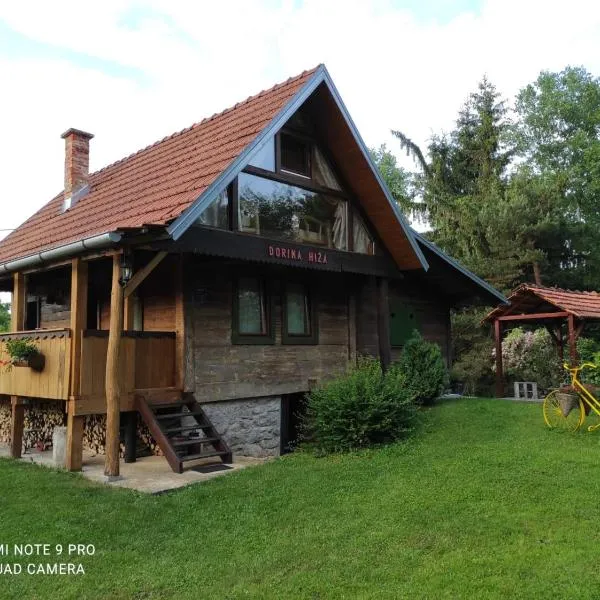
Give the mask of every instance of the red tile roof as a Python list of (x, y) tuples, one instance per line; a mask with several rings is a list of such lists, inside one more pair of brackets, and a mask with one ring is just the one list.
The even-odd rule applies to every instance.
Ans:
[(61, 213), (63, 193), (59, 194), (0, 243), (0, 264), (21, 257), (100, 234), (128, 228), (138, 228), (147, 225), (166, 225), (187, 209), (288, 103), (316, 70), (315, 68), (264, 91), (222, 112), (193, 125), (90, 175), (90, 192), (69, 211)]
[(496, 308), (485, 317), (484, 322), (491, 322), (499, 316), (511, 314), (530, 314), (538, 312), (537, 306), (544, 303), (554, 306), (559, 311), (565, 311), (571, 313), (576, 317), (591, 319), (600, 319), (600, 293), (596, 292), (581, 291), (539, 286), (532, 284), (522, 284), (514, 290), (508, 299), (511, 304)]

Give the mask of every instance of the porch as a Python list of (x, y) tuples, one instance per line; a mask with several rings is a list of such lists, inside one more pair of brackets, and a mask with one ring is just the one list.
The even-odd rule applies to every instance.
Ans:
[[(247, 467), (262, 464), (268, 459), (245, 457), (236, 457), (230, 464), (216, 464), (209, 459), (198, 461), (195, 466), (181, 474), (174, 473), (162, 456), (149, 456), (140, 458), (134, 463), (126, 463), (121, 465), (121, 478), (108, 482), (104, 474), (104, 456), (84, 451), (81, 470), (83, 477), (94, 482), (101, 483), (120, 488), (130, 489), (149, 494), (159, 494), (205, 481), (231, 473)], [(56, 468), (53, 461), (52, 451), (41, 452), (34, 450), (30, 450), (22, 455), (21, 461), (31, 463), (50, 468)], [(0, 458), (7, 458), (11, 456), (10, 450), (8, 446), (0, 444)]]

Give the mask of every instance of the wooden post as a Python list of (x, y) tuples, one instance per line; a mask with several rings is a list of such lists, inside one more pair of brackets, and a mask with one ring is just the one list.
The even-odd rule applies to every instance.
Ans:
[(88, 262), (75, 257), (71, 263), (71, 292), (70, 313), (71, 347), (70, 400), (68, 404), (66, 462), (66, 468), (70, 471), (80, 471), (82, 466), (84, 416), (75, 416), (75, 404), (80, 395), (81, 373), (81, 351), (83, 331), (87, 323), (88, 275)]
[(106, 454), (104, 474), (108, 477), (119, 477), (119, 449), (120, 409), (120, 397), (119, 376), (121, 336), (123, 327), (123, 289), (120, 283), (120, 255), (113, 255), (113, 261), (109, 333), (106, 366), (106, 376), (105, 383), (107, 407), (106, 438)]
[(25, 326), (25, 311), (26, 301), (25, 276), (21, 273), (15, 273), (13, 276), (13, 290), (11, 308), (11, 331), (15, 332), (24, 330)]
[(350, 364), (353, 368), (357, 363), (357, 323), (356, 296), (354, 292), (350, 291), (348, 299), (348, 356)]
[(504, 382), (503, 369), (502, 346), (502, 324), (500, 320), (496, 319), (494, 322), (495, 342), (496, 378), (496, 388), (495, 390), (497, 398), (502, 398), (504, 395)]
[(175, 359), (175, 387), (184, 391), (185, 383), (186, 358), (185, 356), (185, 316), (184, 293), (184, 270), (183, 255), (178, 255), (175, 273), (175, 324), (176, 336)]
[(389, 323), (389, 294), (388, 279), (381, 277), (377, 279), (378, 305), (377, 317), (378, 323), (379, 353), (383, 372), (387, 370), (391, 362), (390, 324)]
[(66, 469), (70, 471), (78, 471), (82, 469), (83, 455), (83, 444), (84, 422), (84, 417), (75, 415), (74, 401), (69, 401), (68, 409), (67, 424), (66, 457)]
[(558, 347), (561, 364), (564, 363), (564, 341), (562, 324), (557, 327), (557, 336), (559, 348)]
[(10, 452), (12, 458), (20, 458), (22, 453), (23, 432), (24, 426), (24, 399), (13, 395), (11, 401), (12, 414), (11, 423), (11, 443)]
[(137, 298), (135, 294), (133, 294), (124, 299), (124, 330), (129, 331), (134, 330), (135, 326), (135, 309)]
[(569, 354), (571, 366), (575, 366), (578, 362), (578, 358), (576, 344), (576, 336), (575, 332), (574, 315), (570, 313), (567, 318), (568, 326), (568, 334)]
[(125, 463), (132, 463), (136, 462), (137, 454), (137, 411), (130, 411), (125, 413), (124, 412), (125, 422), (125, 455), (124, 459)]

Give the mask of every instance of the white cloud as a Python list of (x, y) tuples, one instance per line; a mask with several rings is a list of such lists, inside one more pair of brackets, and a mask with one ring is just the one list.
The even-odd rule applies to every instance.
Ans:
[[(5, 2), (0, 10), (0, 20), (24, 36), (64, 52), (0, 58), (0, 76), (5, 83), (0, 116), (3, 207), (0, 228), (16, 226), (62, 188), (63, 143), (59, 135), (70, 126), (89, 130), (97, 136), (92, 142), (91, 166), (94, 170), (317, 63), (325, 62), (367, 144), (385, 143), (398, 149), (388, 130), (400, 128), (422, 145), (433, 132), (451, 128), (458, 108), (485, 72), (505, 96), (511, 96), (544, 69), (558, 70), (569, 64), (580, 64), (599, 74), (600, 4), (574, 0), (567, 6), (556, 1), (487, 0), (478, 14), (467, 12), (444, 24), (416, 19), (410, 12), (393, 8), (391, 1), (307, 0), (299, 7), (290, 0), (276, 6), (271, 1), (199, 2), (152, 0), (145, 3), (112, 1), (99, 3), (75, 2)], [(113, 63), (119, 68), (101, 69), (101, 65)]]

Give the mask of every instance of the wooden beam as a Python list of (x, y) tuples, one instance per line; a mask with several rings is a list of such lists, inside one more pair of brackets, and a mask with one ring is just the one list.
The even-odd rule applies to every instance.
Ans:
[(66, 469), (70, 471), (81, 471), (83, 460), (83, 438), (85, 417), (75, 415), (75, 401), (70, 401), (68, 405), (67, 426), (66, 455)]
[(495, 394), (498, 399), (504, 397), (504, 383), (503, 368), (502, 345), (502, 324), (499, 318), (494, 321), (495, 345), (496, 378)]
[(580, 336), (583, 331), (585, 325), (585, 321), (584, 320), (580, 321), (580, 322), (575, 330), (575, 339), (577, 340)]
[(13, 278), (13, 288), (11, 308), (11, 331), (15, 332), (25, 330), (25, 314), (26, 300), (25, 277), (22, 273), (14, 273)]
[(123, 289), (119, 281), (120, 277), (120, 256), (114, 256), (113, 261), (109, 333), (106, 366), (106, 377), (105, 381), (107, 412), (106, 435), (106, 454), (104, 474), (108, 477), (119, 477), (119, 445), (120, 411), (119, 360), (120, 355), (121, 335), (123, 327)]
[(79, 258), (74, 258), (71, 262), (71, 296), (70, 309), (71, 349), (71, 363), (70, 396), (79, 396), (80, 392), (81, 364), (81, 355), (82, 333), (87, 325), (88, 278), (88, 263), (83, 261)]
[(578, 362), (578, 358), (576, 344), (574, 317), (572, 314), (569, 314), (568, 319), (568, 334), (569, 354), (571, 366), (575, 366)]
[(507, 315), (495, 318), (498, 321), (518, 321), (539, 320), (557, 318), (567, 318), (572, 314), (565, 311), (560, 312), (546, 313), (536, 313), (516, 315)]
[(356, 296), (354, 291), (350, 291), (348, 298), (348, 356), (350, 364), (353, 368), (357, 363), (357, 317)]
[(22, 448), (24, 424), (24, 399), (13, 395), (11, 398), (11, 407), (12, 411), (11, 418), (11, 438), (10, 453), (12, 458), (20, 458), (22, 453)]
[(159, 251), (146, 265), (133, 275), (131, 279), (127, 284), (124, 291), (124, 297), (127, 299), (168, 254), (166, 251)]
[(176, 333), (175, 354), (175, 387), (179, 389), (183, 390), (185, 386), (185, 373), (186, 369), (185, 344), (186, 337), (185, 326), (184, 278), (184, 267), (183, 256), (181, 253), (177, 258), (177, 263), (175, 271), (175, 329)]
[(125, 298), (124, 303), (124, 330), (129, 331), (134, 330), (135, 316), (136, 294), (132, 294)]
[(125, 463), (132, 463), (136, 462), (137, 456), (137, 411), (130, 411), (122, 414), (125, 418), (125, 455), (124, 459)]
[(81, 353), (83, 331), (87, 325), (88, 277), (88, 263), (83, 261), (78, 257), (71, 260), (71, 298), (70, 309), (71, 350), (70, 391), (71, 400), (68, 405), (66, 451), (66, 469), (70, 471), (77, 471), (81, 470), (83, 459), (83, 444), (84, 418), (74, 415), (75, 399), (79, 398), (81, 389)]
[(391, 362), (391, 351), (389, 313), (389, 295), (388, 282), (387, 278), (381, 277), (377, 279), (378, 312), (377, 310), (378, 331), (379, 345), (379, 353), (383, 372), (387, 370)]

